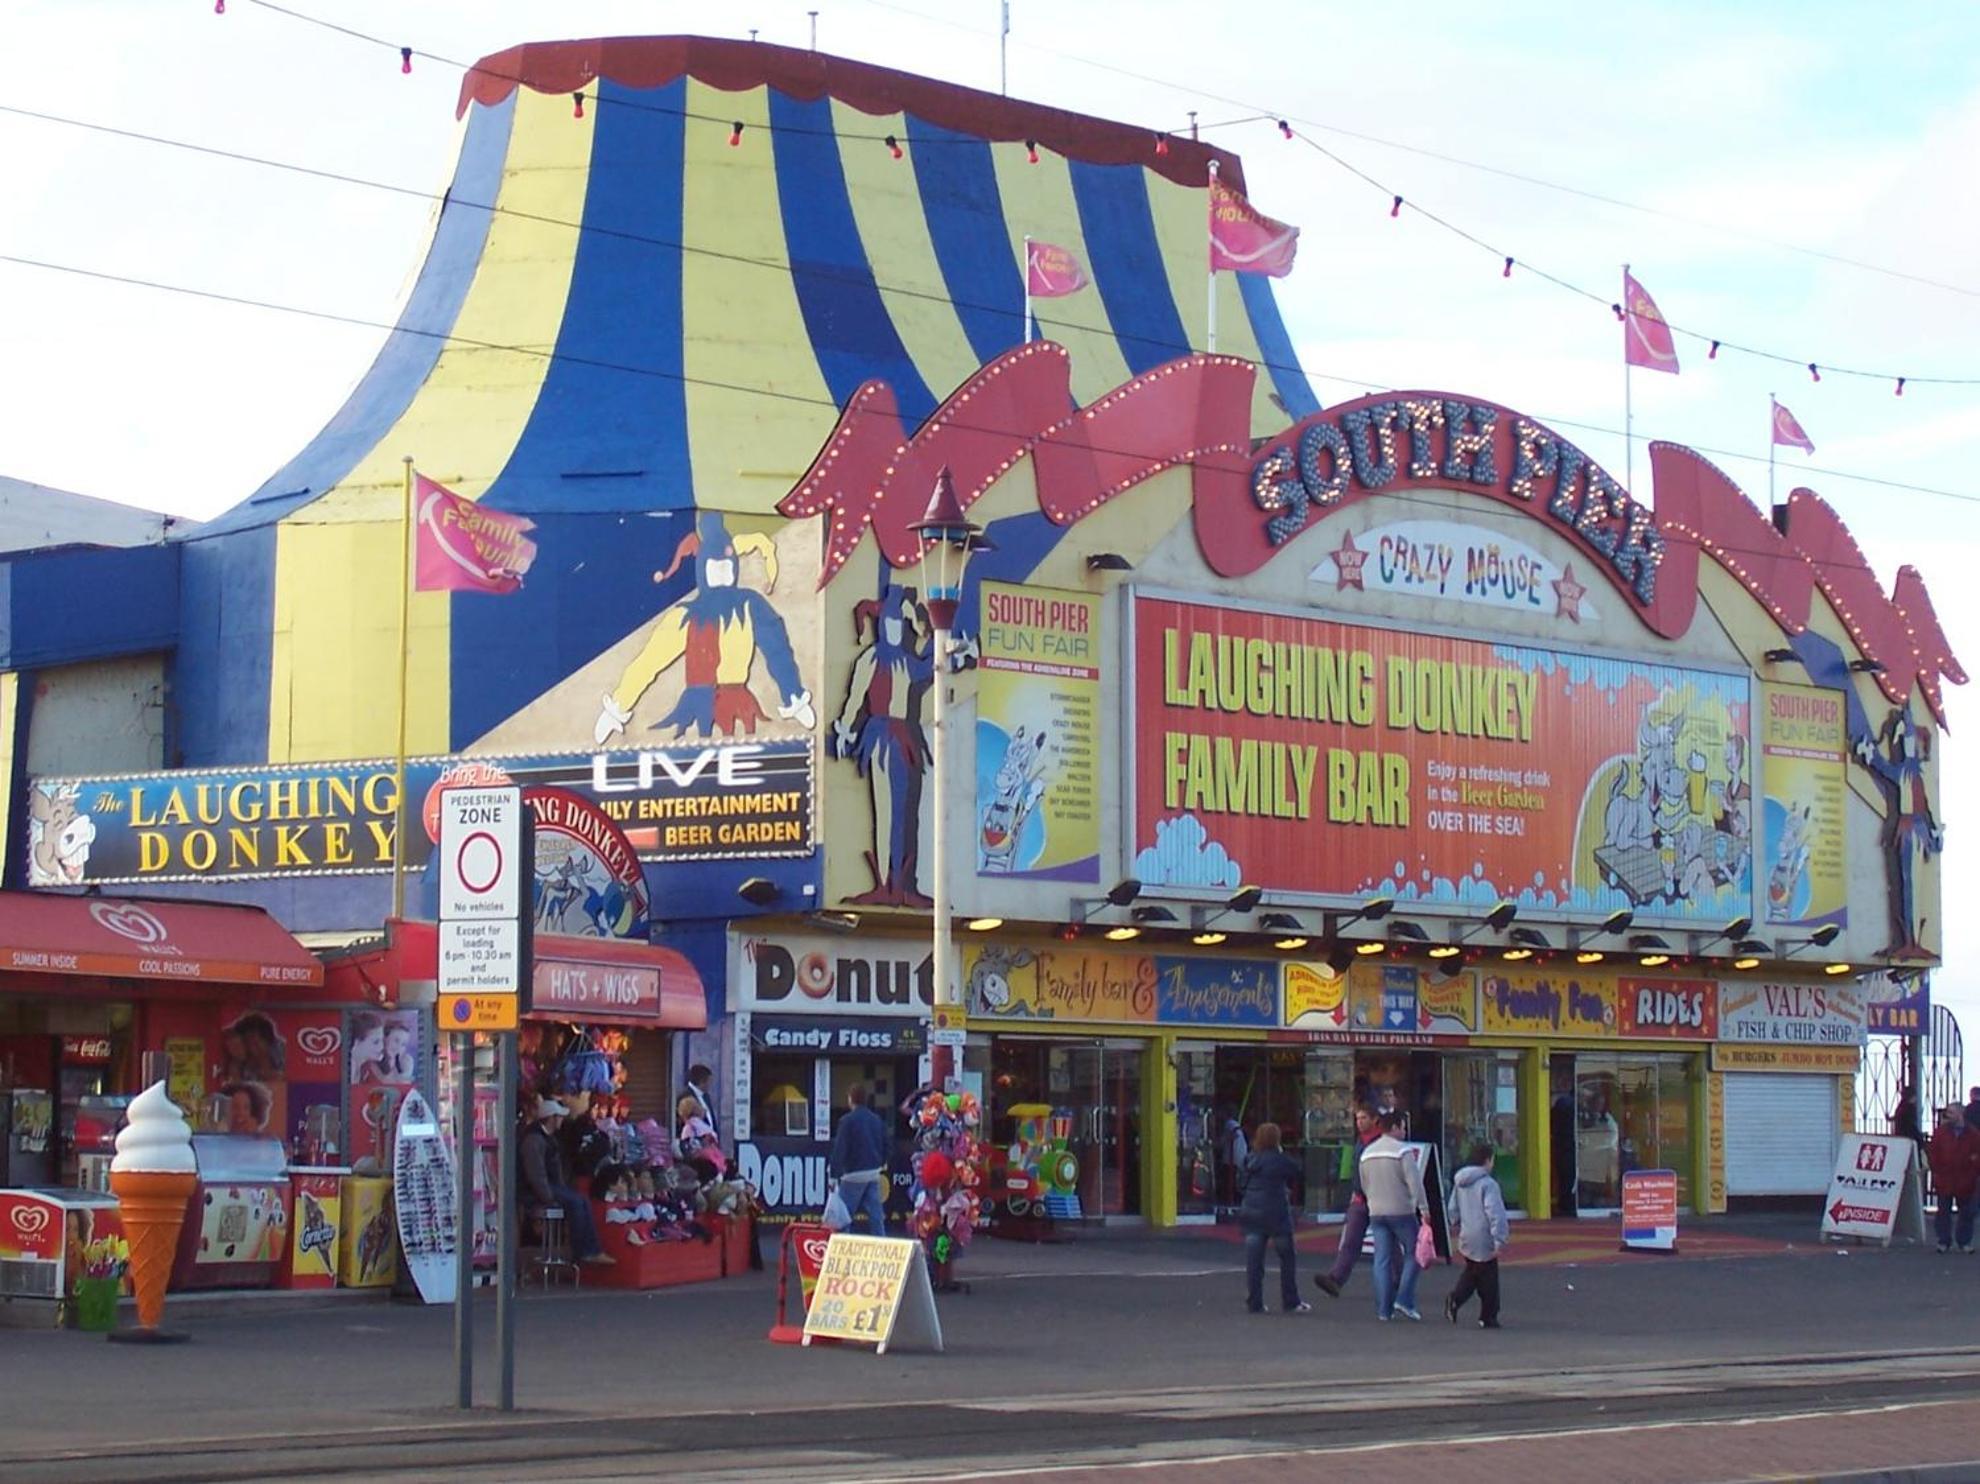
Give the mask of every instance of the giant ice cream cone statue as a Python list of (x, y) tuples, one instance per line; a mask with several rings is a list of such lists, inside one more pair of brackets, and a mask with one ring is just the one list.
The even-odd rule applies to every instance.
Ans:
[(128, 1107), (128, 1125), (118, 1134), (109, 1183), (120, 1207), (140, 1325), (136, 1335), (158, 1338), (167, 1286), (188, 1204), (197, 1182), (190, 1127), (160, 1081), (137, 1096)]

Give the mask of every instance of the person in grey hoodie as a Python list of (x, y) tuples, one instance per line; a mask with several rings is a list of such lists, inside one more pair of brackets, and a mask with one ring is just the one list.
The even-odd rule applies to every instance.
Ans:
[(1465, 1269), (1445, 1303), (1445, 1314), (1453, 1324), (1475, 1291), (1481, 1302), (1480, 1328), (1499, 1328), (1500, 1296), (1499, 1255), (1509, 1243), (1509, 1224), (1501, 1188), (1490, 1172), (1494, 1156), (1492, 1145), (1481, 1141), (1470, 1147), (1468, 1164), (1456, 1175), (1447, 1219), (1456, 1245), (1465, 1262)]
[(1380, 1114), (1381, 1135), (1363, 1149), (1360, 1158), (1361, 1185), (1366, 1196), (1374, 1248), (1373, 1262), (1378, 1318), (1387, 1322), (1397, 1312), (1412, 1320), (1421, 1320), (1414, 1297), (1419, 1271), (1414, 1257), (1418, 1226), (1429, 1211), (1417, 1154), (1405, 1148), (1397, 1133), (1403, 1123), (1402, 1114), (1392, 1111)]

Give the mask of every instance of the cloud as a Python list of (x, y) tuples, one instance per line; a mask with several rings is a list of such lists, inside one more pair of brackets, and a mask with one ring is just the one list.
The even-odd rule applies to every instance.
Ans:
[(1157, 821), (1155, 844), (1137, 853), (1134, 869), (1137, 876), (1148, 884), (1187, 887), (1233, 887), (1240, 883), (1241, 871), (1222, 846), (1211, 841), (1204, 825), (1192, 814), (1185, 813), (1174, 820)]

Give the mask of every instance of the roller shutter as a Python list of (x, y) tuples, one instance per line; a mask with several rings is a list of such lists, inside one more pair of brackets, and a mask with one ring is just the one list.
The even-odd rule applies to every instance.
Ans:
[(1837, 1091), (1834, 1077), (1803, 1074), (1728, 1073), (1724, 1078), (1727, 1193), (1732, 1196), (1823, 1195), (1832, 1173), (1838, 1141)]

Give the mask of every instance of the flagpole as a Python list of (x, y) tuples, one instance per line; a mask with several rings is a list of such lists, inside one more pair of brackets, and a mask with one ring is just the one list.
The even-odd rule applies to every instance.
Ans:
[(1774, 393), (1770, 392), (1769, 446), (1769, 514), (1771, 519), (1772, 508), (1775, 503), (1775, 467), (1777, 440), (1776, 436), (1777, 424), (1776, 399)]
[(1633, 417), (1632, 394), (1632, 364), (1629, 352), (1628, 337), (1629, 333), (1628, 316), (1633, 307), (1627, 303), (1627, 287), (1629, 279), (1630, 265), (1624, 262), (1625, 328), (1625, 444), (1626, 466), (1625, 489), (1633, 491)]
[(1032, 237), (1027, 233), (1024, 238), (1024, 339), (1028, 345), (1034, 338), (1033, 299), (1031, 289), (1032, 267)]
[[(1215, 354), (1217, 347), (1217, 296), (1216, 271), (1213, 264), (1207, 271), (1206, 353)], [(1214, 190), (1219, 172), (1219, 162), (1213, 157), (1208, 163), (1208, 178), (1213, 191), (1210, 209), (1214, 213)]]
[(414, 458), (409, 455), (404, 457), (401, 547), (399, 567), (399, 616), (397, 733), (395, 757), (395, 815), (393, 833), (392, 886), (392, 918), (404, 917), (404, 839), (407, 816), (406, 801), (409, 620), (410, 595), (413, 581), (412, 566), (414, 503)]

